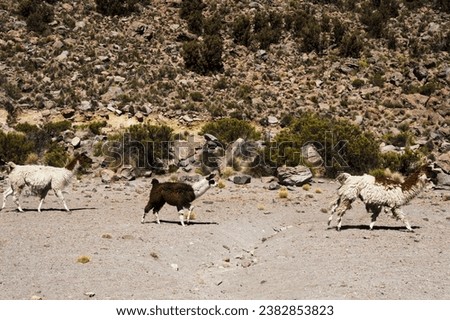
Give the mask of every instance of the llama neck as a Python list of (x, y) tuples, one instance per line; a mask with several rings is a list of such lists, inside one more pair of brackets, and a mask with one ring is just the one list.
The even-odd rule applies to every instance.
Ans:
[(210, 187), (209, 181), (205, 179), (202, 180), (193, 184), (192, 186), (194, 191), (195, 197), (196, 198), (197, 198), (204, 194)]
[(404, 204), (408, 203), (410, 201), (415, 197), (422, 191), (425, 186), (425, 181), (419, 179), (416, 183), (408, 188), (409, 189), (402, 190), (403, 194)]
[(65, 166), (65, 170), (66, 169), (70, 171), (74, 172), (79, 169), (80, 166), (79, 159), (76, 157)]

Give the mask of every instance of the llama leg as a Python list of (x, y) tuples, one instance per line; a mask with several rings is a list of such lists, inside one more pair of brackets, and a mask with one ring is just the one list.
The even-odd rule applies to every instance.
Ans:
[[(64, 206), (65, 210), (69, 212), (70, 210), (67, 205), (63, 195), (62, 191), (58, 189), (59, 190), (54, 190), (55, 195), (61, 200)], [(43, 202), (43, 199), (42, 200)]]
[(192, 212), (194, 208), (195, 207), (191, 205), (191, 206), (188, 207), (188, 212), (186, 222), (188, 225), (190, 221), (190, 217)]
[(185, 226), (184, 221), (184, 210), (182, 206), (177, 206), (177, 208), (179, 216), (180, 221), (182, 226)]
[(346, 210), (350, 209), (351, 205), (351, 201), (348, 199), (344, 199), (339, 205), (336, 210), (337, 214), (337, 230), (340, 231), (342, 222), (342, 218), (346, 211)]
[(329, 227), (333, 218), (333, 214), (334, 214), (340, 202), (340, 198), (338, 198), (334, 201), (333, 201), (330, 207), (330, 215), (328, 219), (328, 225)]
[(17, 209), (19, 212), (23, 212), (22, 208), (21, 207), (19, 202), (19, 198), (21, 194), (22, 189), (20, 188), (18, 188), (17, 191), (13, 191), (13, 200), (16, 204), (17, 205)]
[(366, 204), (366, 208), (369, 213), (371, 210), (372, 214), (371, 217), (370, 230), (373, 230), (373, 227), (376, 221), (376, 220), (380, 213), (382, 208), (381, 206), (370, 206)]
[(7, 197), (8, 197), (13, 194), (13, 191), (11, 187), (9, 187), (3, 194), (3, 204), (1, 209), (0, 210), (4, 209), (6, 205), (6, 201)]
[(37, 210), (39, 211), (37, 212), (41, 212), (41, 207), (44, 201), (44, 198), (41, 198), (39, 203), (38, 208)]
[(157, 224), (160, 224), (159, 216), (157, 211), (154, 211), (154, 213), (156, 220)]
[(414, 232), (414, 231), (411, 227), (409, 222), (406, 218), (403, 212), (400, 208), (394, 208), (393, 207), (392, 212), (394, 216), (397, 220), (401, 220), (405, 225), (408, 230), (412, 232)]

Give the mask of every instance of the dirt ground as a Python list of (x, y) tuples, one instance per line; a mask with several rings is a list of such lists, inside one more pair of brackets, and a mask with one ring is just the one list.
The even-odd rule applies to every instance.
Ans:
[[(194, 203), (196, 220), (186, 227), (179, 226), (176, 208), (165, 205), (160, 213), (161, 225), (155, 224), (153, 214), (148, 214), (144, 225), (140, 221), (150, 188), (150, 178), (104, 185), (100, 180), (84, 178), (68, 187), (65, 194), (71, 214), (61, 210), (62, 206), (53, 194), (49, 194), (40, 213), (36, 211), (38, 200), (35, 196), (22, 196), (23, 213), (17, 212), (11, 198), (0, 215), (0, 299), (245, 299), (450, 299), (450, 201), (446, 201), (449, 191), (426, 190), (404, 207), (415, 232), (407, 232), (403, 224), (386, 215), (380, 215), (373, 231), (368, 230), (370, 218), (359, 202), (344, 216), (342, 231), (327, 226), (328, 215), (325, 211), (338, 186), (330, 180), (316, 180), (309, 191), (299, 188), (289, 191), (287, 200), (280, 198), (277, 191), (266, 190), (267, 184), (255, 178), (249, 185), (239, 186), (225, 181), (225, 187), (211, 189)], [(90, 260), (86, 263), (76, 262), (83, 256)], [(6, 181), (0, 181), (0, 192), (6, 187)]]

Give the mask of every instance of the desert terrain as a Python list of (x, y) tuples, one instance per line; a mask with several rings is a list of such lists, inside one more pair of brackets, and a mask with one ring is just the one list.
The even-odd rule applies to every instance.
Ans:
[[(404, 208), (415, 232), (407, 232), (403, 224), (382, 213), (372, 231), (367, 227), (371, 219), (359, 201), (344, 217), (342, 230), (337, 233), (334, 222), (328, 227), (326, 209), (338, 186), (335, 181), (315, 179), (308, 191), (301, 188), (289, 189), (287, 198), (280, 198), (277, 190), (267, 190), (267, 182), (254, 178), (249, 185), (237, 185), (225, 180), (223, 188), (215, 187), (194, 202), (195, 220), (185, 227), (180, 226), (175, 208), (167, 205), (160, 212), (161, 225), (156, 224), (152, 213), (148, 214), (144, 225), (140, 221), (150, 188), (150, 178), (140, 178), (134, 181), (103, 184), (100, 179), (83, 177), (66, 189), (65, 196), (71, 212), (67, 214), (53, 193), (47, 197), (41, 213), (37, 213), (38, 198), (23, 194), (21, 203), (25, 212), (17, 212), (10, 197), (5, 209), (0, 212), (0, 299), (101, 299), (199, 299), (450, 299), (450, 253), (448, 249), (450, 225), (450, 204), (447, 191), (427, 189)], [(0, 191), (4, 190), (8, 183), (0, 180)]]

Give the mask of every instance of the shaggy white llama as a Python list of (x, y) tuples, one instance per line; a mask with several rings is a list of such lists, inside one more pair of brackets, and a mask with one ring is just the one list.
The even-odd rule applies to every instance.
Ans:
[(144, 223), (146, 215), (149, 211), (153, 209), (153, 213), (155, 214), (157, 223), (160, 223), (158, 213), (165, 203), (177, 207), (178, 212), (181, 225), (185, 226), (184, 221), (184, 208), (188, 209), (187, 220), (186, 222), (189, 223), (191, 213), (194, 208), (191, 203), (206, 192), (211, 186), (215, 185), (214, 174), (212, 174), (191, 185), (186, 183), (176, 182), (165, 182), (161, 183), (156, 179), (152, 179), (152, 187), (149, 200), (144, 210), (144, 213), (142, 217), (141, 223)]
[(352, 176), (348, 174), (343, 174), (338, 177), (338, 181), (342, 184), (338, 191), (338, 198), (332, 202), (328, 224), (330, 225), (334, 211), (337, 213), (337, 230), (340, 230), (343, 216), (347, 210), (351, 208), (351, 204), (359, 197), (364, 203), (368, 212), (372, 212), (371, 218), (370, 229), (372, 230), (376, 220), (381, 211), (382, 207), (386, 207), (385, 211), (391, 211), (393, 217), (403, 222), (409, 231), (413, 231), (409, 223), (400, 207), (406, 204), (422, 191), (428, 181), (427, 174), (429, 167), (423, 167), (409, 176), (403, 183), (399, 183), (389, 180), (376, 180), (375, 177), (366, 174), (362, 176)]
[(21, 193), (26, 186), (30, 188), (32, 192), (40, 197), (40, 202), (37, 210), (41, 213), (41, 207), (49, 190), (53, 190), (55, 194), (62, 202), (66, 211), (70, 211), (64, 198), (62, 191), (70, 182), (73, 175), (81, 165), (80, 162), (84, 159), (90, 159), (83, 153), (76, 155), (74, 159), (64, 168), (40, 165), (17, 165), (12, 162), (8, 162), (7, 164), (11, 170), (8, 176), (10, 182), (10, 186), (3, 194), (3, 204), (1, 209), (5, 208), (6, 204), (6, 199), (11, 195), (13, 195), (13, 199), (16, 204), (19, 211), (23, 212), (19, 200)]

